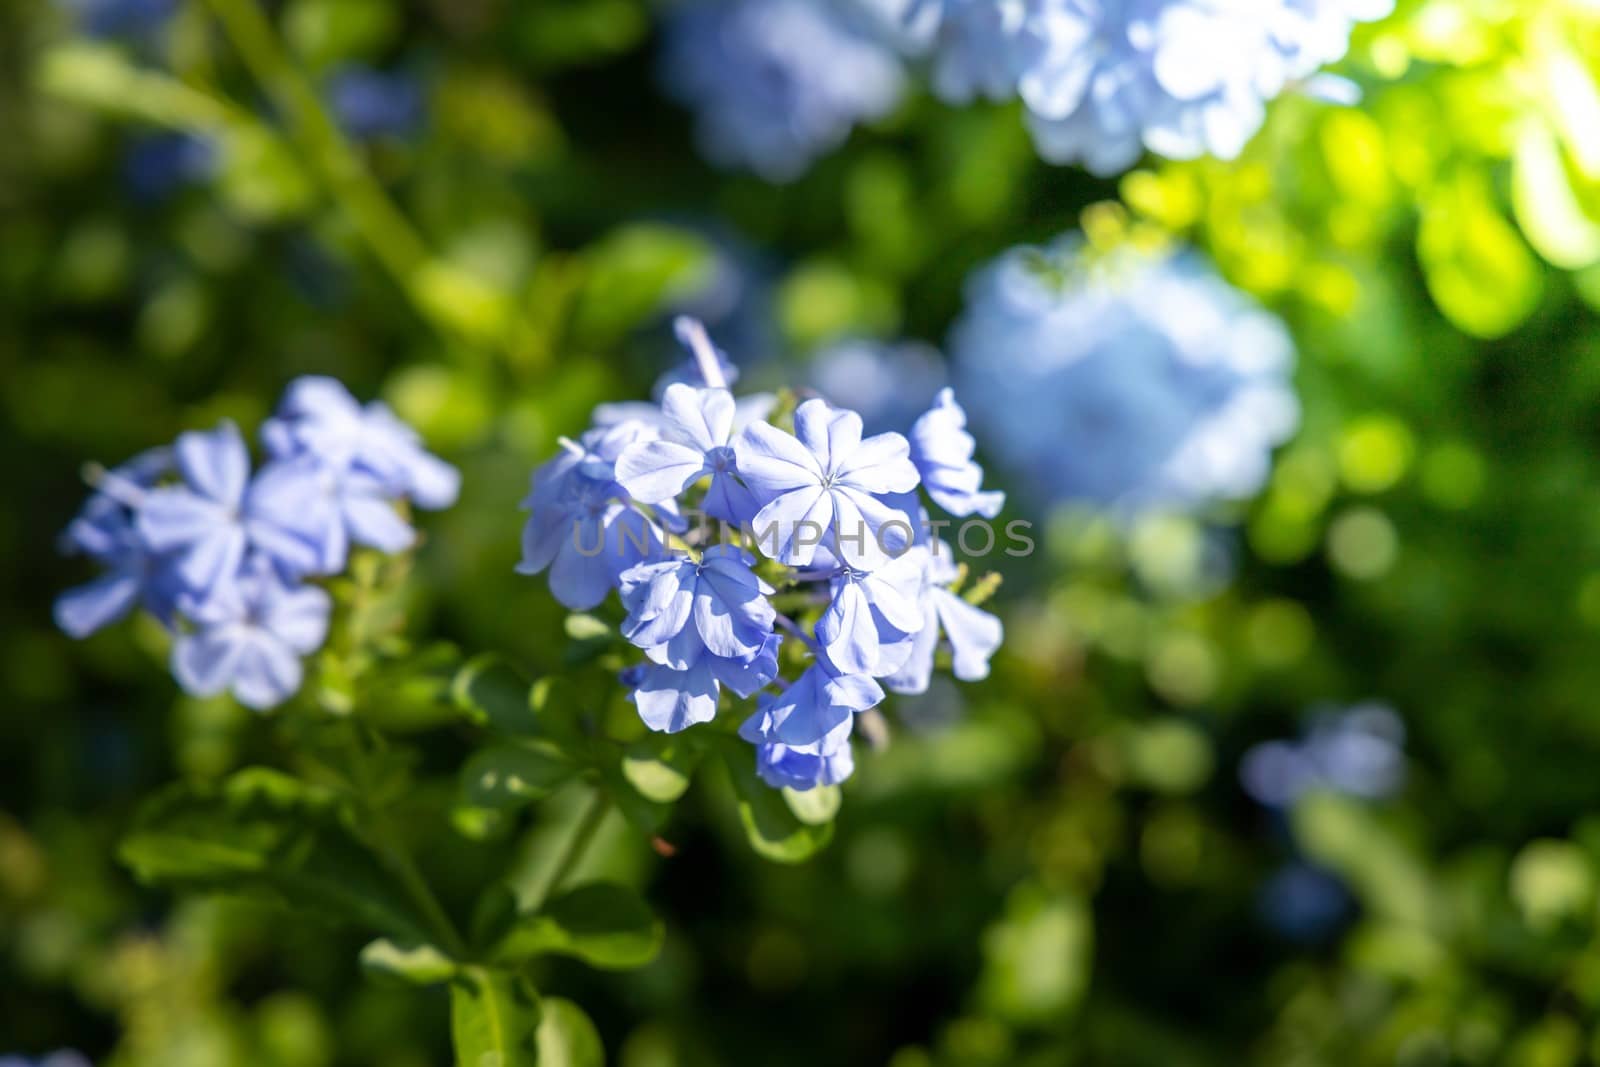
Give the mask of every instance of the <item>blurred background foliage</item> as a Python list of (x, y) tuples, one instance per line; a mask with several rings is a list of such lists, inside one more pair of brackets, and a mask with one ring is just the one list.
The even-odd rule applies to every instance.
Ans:
[[(1261, 497), (1247, 507), (1120, 528), (1088, 512), (1011, 504), (1039, 524), (1039, 553), (1007, 565), (1008, 640), (989, 682), (902, 706), (892, 745), (862, 759), (829, 848), (806, 867), (776, 867), (749, 853), (716, 779), (696, 788), (665, 833), (676, 854), (656, 856), (617, 819), (593, 861), (648, 886), (669, 932), (659, 961), (626, 977), (547, 963), (539, 987), (585, 1005), (613, 1062), (632, 1067), (720, 1064), (1505, 1064), (1552, 1067), (1600, 1061), (1600, 656), (1600, 8), (1583, 0), (1422, 0), (1357, 33), (1347, 68), (1368, 90), (1357, 110), (1285, 97), (1239, 161), (1149, 164), (1113, 182), (1038, 163), (1012, 108), (949, 108), (919, 94), (787, 186), (709, 170), (653, 76), (657, 11), (639, 0), (311, 0), (52, 4), (13, 0), (0, 9), (0, 425), (12, 502), (0, 517), (5, 707), (0, 733), (0, 1052), (74, 1047), (113, 1067), (252, 1067), (447, 1063), (445, 999), (363, 980), (354, 940), (252, 902), (168, 899), (139, 888), (113, 856), (135, 801), (171, 778), (209, 780), (282, 751), (275, 725), (226, 702), (175, 698), (154, 625), (113, 629), (77, 646), (50, 627), (50, 598), (83, 574), (53, 546), (81, 496), (81, 465), (118, 459), (224, 414), (253, 425), (292, 375), (326, 372), (389, 402), (465, 472), (460, 506), (430, 521), (408, 594), (413, 631), (504, 654), (537, 676), (561, 671), (571, 652), (562, 613), (539, 584), (511, 578), (527, 472), (600, 401), (639, 397), (672, 360), (667, 316), (698, 313), (758, 384), (808, 378), (811, 354), (845, 337), (942, 343), (970, 271), (1005, 248), (1083, 225), (1092, 240), (1151, 225), (1191, 239), (1292, 327), (1304, 420)], [(464, 744), (426, 700), (399, 704), (445, 788)], [(1374, 699), (1396, 709), (1404, 735), (1363, 734), (1308, 710)], [(1276, 793), (1239, 770), (1271, 740), (1281, 772)], [(1400, 767), (1379, 789), (1360, 785), (1375, 760)], [(556, 802), (532, 847), (571, 818)]]

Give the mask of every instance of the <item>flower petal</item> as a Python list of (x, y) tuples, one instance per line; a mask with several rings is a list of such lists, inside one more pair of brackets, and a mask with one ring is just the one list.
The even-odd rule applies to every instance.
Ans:
[(128, 613), (137, 601), (140, 591), (140, 582), (133, 574), (113, 572), (67, 591), (55, 601), (53, 615), (57, 626), (73, 638), (81, 639)]
[(250, 463), (247, 448), (236, 426), (231, 421), (223, 420), (213, 431), (190, 431), (179, 435), (174, 450), (179, 471), (190, 488), (208, 499), (234, 508), (242, 501), (249, 477)]
[(816, 624), (816, 635), (834, 668), (844, 674), (875, 674), (879, 657), (879, 634), (873, 619), (871, 607), (859, 582), (846, 580), (841, 583), (831, 603)]
[(772, 497), (809, 485), (821, 485), (822, 471), (817, 459), (798, 439), (764, 422), (755, 422), (746, 427), (734, 444), (738, 469), (743, 482), (760, 498), (769, 501)]
[(230, 625), (204, 629), (181, 635), (174, 641), (171, 662), (172, 671), (181, 688), (189, 694), (203, 697), (216, 696), (228, 687), (243, 651), (247, 636), (245, 627)]
[(634, 499), (647, 504), (654, 504), (678, 495), (707, 471), (704, 451), (666, 440), (630, 444), (619, 456), (615, 465), (615, 479)]
[(235, 698), (244, 706), (257, 710), (267, 710), (282, 703), (299, 690), (303, 676), (303, 668), (300, 660), (289, 646), (265, 631), (256, 630), (242, 643), (232, 675), (230, 689)]
[(645, 724), (652, 730), (674, 734), (696, 724), (710, 721), (716, 714), (718, 687), (708, 668), (699, 665), (684, 672), (661, 666), (652, 666), (646, 670), (640, 684), (630, 696)]

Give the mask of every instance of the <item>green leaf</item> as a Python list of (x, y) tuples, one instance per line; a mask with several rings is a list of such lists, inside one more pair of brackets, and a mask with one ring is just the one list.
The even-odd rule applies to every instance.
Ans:
[(530, 683), (518, 672), (491, 652), (473, 658), (457, 673), (451, 687), (452, 698), (457, 707), (472, 721), (513, 737), (537, 736), (534, 716), (530, 701)]
[(680, 297), (698, 290), (706, 281), (712, 264), (704, 240), (690, 231), (659, 224), (634, 224), (622, 226), (587, 248), (583, 254), (588, 275), (578, 297), (573, 331), (583, 346), (606, 347)]
[(347, 825), (347, 815), (337, 794), (273, 770), (254, 768), (237, 772), (219, 787), (176, 786), (155, 797), (141, 812), (131, 833), (122, 841), (120, 856), (142, 882), (181, 889), (222, 891), (267, 896), (294, 907), (374, 929), (411, 943), (426, 942), (425, 927), (389, 874), (360, 843)]
[(688, 788), (692, 772), (702, 753), (683, 735), (669, 735), (652, 733), (627, 746), (621, 765), (623, 777), (647, 800), (667, 804), (677, 801)]
[(780, 791), (790, 811), (802, 822), (811, 826), (822, 826), (831, 822), (840, 810), (843, 794), (837, 785), (815, 787), (809, 790), (801, 791), (785, 788)]
[(440, 950), (427, 943), (399, 943), (384, 937), (365, 945), (360, 955), (361, 966), (372, 976), (410, 985), (425, 986), (435, 985), (447, 981), (457, 974), (457, 964)]
[(1295, 839), (1309, 859), (1340, 875), (1355, 891), (1371, 914), (1405, 925), (1424, 927), (1438, 914), (1434, 903), (1439, 895), (1420, 856), (1414, 847), (1359, 802), (1333, 793), (1313, 792), (1301, 799), (1292, 810), (1291, 823)]
[(670, 806), (646, 796), (631, 782), (626, 774), (621, 760), (603, 763), (600, 768), (606, 793), (628, 822), (645, 834), (656, 835), (665, 824), (671, 812)]
[(781, 792), (767, 785), (756, 775), (754, 756), (749, 746), (730, 737), (723, 754), (737, 797), (739, 815), (751, 845), (758, 854), (777, 862), (798, 863), (811, 857), (831, 840), (833, 829), (831, 822), (821, 825), (811, 825), (801, 821), (791, 809)]
[(1562, 269), (1578, 270), (1600, 261), (1600, 223), (1589, 217), (1574, 190), (1574, 182), (1554, 133), (1542, 122), (1529, 119), (1518, 136), (1513, 162), (1512, 195), (1514, 212), (1527, 240), (1546, 261)]
[(594, 1024), (577, 1004), (563, 998), (548, 998), (542, 1001), (543, 1016), (536, 1034), (540, 1067), (604, 1067), (604, 1048)]
[(1535, 310), (1541, 297), (1543, 281), (1539, 266), (1515, 231), (1493, 203), (1484, 176), (1466, 171), (1430, 190), (1424, 203), (1417, 247), (1427, 286), (1441, 312), (1460, 330), (1476, 337), (1491, 339), (1505, 335), (1522, 323)]
[(581, 753), (588, 740), (583, 720), (581, 702), (568, 681), (562, 677), (544, 677), (534, 683), (529, 697), (537, 731), (571, 753)]
[(613, 883), (590, 883), (558, 895), (546, 903), (537, 913), (520, 917), (492, 950), (492, 958), (499, 963), (518, 963), (543, 954), (567, 955), (604, 969), (630, 969), (648, 964), (658, 953), (664, 936), (663, 926), (635, 891)]
[(1087, 904), (1076, 894), (1053, 891), (1027, 881), (1010, 893), (1003, 917), (985, 931), (982, 943), (984, 963), (977, 987), (979, 1000), (988, 1010), (1003, 1019), (1021, 1024), (1037, 1024), (1060, 1018), (1084, 995), (1092, 967), (1093, 921)]
[(555, 747), (544, 742), (523, 741), (498, 744), (478, 752), (469, 759), (463, 768), (461, 779), (462, 801), (470, 807), (502, 810), (519, 808), (545, 796), (578, 773), (579, 768)]
[(532, 985), (522, 976), (472, 967), (460, 975), (451, 986), (452, 1031), (457, 1067), (537, 1067), (539, 1060), (538, 1030), (541, 1022), (541, 1003)]

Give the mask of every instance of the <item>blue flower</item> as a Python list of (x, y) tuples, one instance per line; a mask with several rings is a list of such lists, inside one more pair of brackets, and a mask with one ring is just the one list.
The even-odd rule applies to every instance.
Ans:
[(708, 548), (699, 560), (686, 557), (635, 566), (623, 574), (621, 584), (622, 601), (630, 613), (622, 628), (623, 635), (655, 661), (680, 667), (697, 659), (702, 648), (719, 657), (748, 661), (758, 654), (773, 631), (775, 613), (767, 598), (774, 590), (750, 569), (755, 560), (731, 545), (719, 545)]
[(1376, 703), (1366, 703), (1338, 712), (1324, 710), (1316, 712), (1309, 730), (1297, 741), (1278, 740), (1259, 743), (1246, 752), (1239, 765), (1239, 779), (1246, 792), (1259, 803), (1270, 808), (1285, 808), (1311, 789), (1325, 789), (1364, 799), (1383, 799), (1398, 790), (1405, 780), (1404, 725), (1392, 708)]
[(945, 382), (946, 372), (935, 350), (927, 345), (914, 342), (889, 343), (860, 339), (846, 339), (828, 345), (812, 357), (808, 370), (809, 382), (833, 404), (859, 413), (867, 431), (902, 430), (927, 408)]
[(757, 774), (771, 787), (807, 791), (816, 787), (840, 784), (852, 774), (854, 767), (850, 736), (852, 723), (848, 719), (820, 741), (809, 745), (787, 745), (780, 742), (756, 744)]
[(548, 569), (550, 588), (558, 601), (572, 610), (587, 610), (601, 603), (626, 570), (638, 563), (659, 558), (663, 537), (656, 524), (633, 507), (624, 488), (615, 480), (615, 462), (628, 445), (653, 438), (656, 430), (635, 420), (589, 430), (578, 442), (564, 441), (564, 451), (535, 471), (531, 492), (522, 505), (531, 512), (522, 536), (523, 560), (515, 567), (518, 573), (532, 575)]
[(174, 572), (190, 592), (203, 599), (226, 587), (238, 572), (248, 550), (254, 549), (290, 574), (308, 574), (318, 569), (319, 551), (306, 532), (288, 523), (296, 509), (282, 506), (275, 498), (282, 487), (270, 481), (260, 491), (250, 483), (250, 459), (238, 429), (226, 420), (214, 431), (181, 433), (173, 449), (181, 485), (156, 487), (144, 494), (137, 509), (136, 530), (150, 552), (173, 555)]
[(818, 398), (803, 402), (795, 412), (795, 435), (789, 435), (762, 421), (749, 425), (736, 443), (740, 477), (764, 504), (751, 524), (757, 542), (782, 562), (796, 566), (808, 566), (823, 542), (849, 566), (870, 569), (884, 562), (896, 547), (893, 539), (902, 527), (908, 544), (914, 531), (911, 517), (883, 500), (884, 496), (910, 492), (919, 483), (916, 468), (910, 463), (907, 439), (897, 433), (883, 433), (862, 440), (862, 419), (852, 411), (834, 409)]
[(87, 556), (107, 571), (101, 577), (64, 593), (54, 604), (54, 619), (63, 632), (82, 639), (141, 605), (168, 626), (182, 588), (167, 558), (151, 550), (135, 528), (134, 516), (147, 491), (172, 469), (170, 449), (152, 450), (101, 476), (100, 485), (62, 536), (62, 551)]
[(425, 106), (422, 88), (415, 76), (404, 73), (391, 73), (358, 66), (348, 66), (337, 71), (327, 80), (326, 91), (330, 109), (346, 134), (357, 140), (373, 140), (386, 137), (405, 138), (417, 132), (423, 125)]
[(714, 717), (720, 684), (747, 697), (776, 677), (778, 640), (773, 631), (775, 612), (766, 597), (774, 591), (750, 569), (753, 559), (732, 546), (720, 545), (708, 548), (699, 560), (683, 558), (636, 565), (621, 576), (621, 597), (628, 614), (621, 633), (653, 662), (638, 682), (633, 697), (643, 719), (653, 729), (674, 732)]
[(814, 627), (820, 654), (836, 674), (891, 675), (902, 669), (913, 652), (912, 637), (922, 628), (924, 619), (921, 599), (927, 549), (913, 548), (871, 572), (847, 568), (831, 581), (832, 599)]
[(346, 465), (326, 465), (319, 456), (309, 455), (272, 462), (261, 469), (252, 485), (251, 496), (257, 513), (297, 532), (317, 547), (317, 563), (309, 573), (334, 574), (344, 570), (351, 544), (367, 546), (389, 554), (404, 551), (415, 542), (416, 532), (396, 508), (396, 497), (389, 484), (365, 469)]
[(734, 524), (749, 522), (757, 510), (754, 497), (737, 476), (737, 458), (731, 443), (736, 417), (736, 401), (726, 389), (697, 389), (685, 384), (670, 385), (664, 397), (658, 439), (632, 442), (616, 459), (615, 478), (634, 499), (650, 505), (671, 499), (705, 476), (711, 479), (701, 508), (710, 516)]
[(992, 455), (1031, 483), (1040, 501), (1079, 501), (1100, 505), (1125, 518), (1153, 510), (1194, 510), (1216, 500), (1245, 499), (1259, 490), (1269, 475), (1273, 451), (1298, 425), (1298, 406), (1290, 379), (1294, 352), (1283, 324), (1227, 284), (1196, 256), (1121, 247), (1090, 257), (1074, 235), (1043, 248), (1014, 248), (969, 281), (966, 309), (952, 332), (950, 347), (961, 394)]
[(1003, 626), (998, 618), (967, 602), (947, 587), (958, 578), (959, 571), (949, 547), (936, 541), (932, 546), (913, 550), (921, 566), (921, 587), (916, 598), (921, 614), (920, 625), (915, 628), (909, 655), (903, 667), (885, 680), (885, 685), (895, 693), (916, 694), (926, 692), (930, 684), (936, 654), (942, 634), (952, 654), (952, 672), (961, 681), (978, 681), (988, 676), (990, 659), (1003, 641)]
[(718, 166), (751, 169), (769, 180), (780, 182), (797, 178), (818, 157), (844, 143), (855, 124), (883, 117), (899, 103), (905, 81), (901, 62), (891, 49), (846, 22), (839, 10), (816, 0), (708, 0), (681, 7), (666, 28), (661, 74), (668, 91), (696, 113), (696, 133), (704, 155)]
[(138, 136), (127, 145), (122, 158), (123, 181), (133, 198), (148, 203), (158, 202), (177, 192), (181, 187), (207, 179), (216, 170), (217, 154), (213, 141), (193, 134), (169, 131)]
[(195, 628), (178, 636), (172, 649), (172, 670), (182, 688), (195, 696), (213, 696), (228, 690), (243, 705), (261, 711), (282, 703), (300, 689), (303, 671), (301, 657), (314, 652), (325, 641), (332, 602), (326, 592), (316, 586), (287, 586), (267, 559), (256, 556), (247, 562), (238, 577), (203, 602), (186, 606)]
[(632, 681), (633, 689), (629, 696), (646, 725), (653, 730), (675, 733), (695, 724), (709, 721), (715, 717), (721, 687), (726, 687), (742, 698), (748, 698), (772, 682), (778, 675), (777, 655), (782, 639), (774, 634), (768, 636), (754, 656), (745, 661), (712, 655), (703, 645), (671, 663), (647, 663)]
[(0, 1056), (0, 1067), (91, 1067), (90, 1061), (75, 1050), (60, 1050), (48, 1054), (38, 1060), (16, 1055), (8, 1055)]
[(985, 518), (994, 518), (1004, 505), (1005, 493), (998, 491), (981, 491), (983, 472), (973, 458), (977, 443), (966, 429), (966, 413), (956, 401), (952, 390), (947, 387), (940, 391), (931, 409), (917, 419), (909, 435), (910, 456), (921, 477), (923, 487), (936, 504), (953, 516), (962, 517), (977, 514)]
[(149, 33), (162, 27), (176, 11), (178, 0), (63, 0), (63, 6), (77, 18), (87, 33), (96, 37), (133, 36)]
[(1044, 5), (1032, 0), (1005, 2), (988, 0), (931, 0), (925, 6), (942, 7), (932, 79), (935, 92), (950, 103), (963, 104), (979, 98), (1001, 101), (1014, 96), (1021, 76), (1044, 57), (1050, 40)]
[(820, 662), (813, 664), (782, 692), (758, 696), (757, 711), (741, 726), (741, 735), (754, 743), (780, 743), (791, 746), (806, 746), (822, 743), (842, 727), (848, 728), (856, 714), (871, 709), (884, 700), (884, 690), (873, 678), (863, 675), (837, 675)]
[(419, 435), (380, 401), (362, 406), (338, 380), (323, 376), (303, 376), (288, 385), (276, 416), (263, 423), (261, 435), (269, 453), (276, 459), (293, 459), (309, 455), (332, 470), (356, 469), (378, 480), (387, 494), (394, 498), (405, 497), (419, 507), (432, 510), (453, 506), (460, 491), (460, 474), (454, 467), (423, 449)]
[(1355, 901), (1342, 881), (1330, 872), (1298, 860), (1282, 867), (1260, 888), (1256, 904), (1264, 920), (1282, 936), (1297, 942), (1314, 943), (1327, 939), (1355, 911)]
[(1080, 162), (1096, 175), (1111, 175), (1131, 167), (1145, 148), (1170, 158), (1235, 157), (1262, 124), (1267, 102), (1343, 55), (1354, 22), (1386, 16), (1393, 0), (1267, 0), (1252, 4), (1221, 4), (1197, 0), (944, 0), (933, 79), (936, 92), (951, 102), (1018, 95), (1025, 106), (1028, 125), (1042, 157), (1056, 163)]

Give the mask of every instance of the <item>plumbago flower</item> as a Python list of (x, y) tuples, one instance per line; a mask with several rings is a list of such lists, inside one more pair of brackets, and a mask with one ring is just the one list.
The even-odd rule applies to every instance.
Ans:
[(1254, 4), (1223, 0), (944, 0), (930, 4), (942, 13), (931, 60), (934, 91), (954, 104), (980, 97), (998, 100), (1020, 98), (1039, 154), (1053, 163), (1080, 163), (1097, 175), (1110, 176), (1133, 166), (1145, 148), (1170, 158), (1235, 157), (1262, 124), (1267, 103), (1290, 88), (1319, 85), (1318, 69), (1344, 56), (1354, 24), (1386, 17), (1394, 0), (1263, 0)]
[[(1295, 432), (1300, 414), (1290, 378), (1295, 352), (1282, 322), (1230, 287), (1199, 256), (1125, 242), (1108, 249), (1088, 248), (1080, 237), (1069, 234), (1045, 248), (1019, 247), (1004, 254), (969, 282), (966, 309), (951, 333), (956, 380), (994, 451), (1047, 500), (1088, 503), (1128, 519), (1154, 511), (1193, 511), (1216, 501), (1247, 499), (1265, 484), (1274, 448)], [(973, 477), (969, 473), (946, 483), (964, 487)]]
[[(852, 723), (884, 701), (887, 687), (904, 694), (926, 691), (942, 639), (953, 651), (959, 678), (981, 679), (1003, 636), (999, 620), (957, 595), (963, 575), (944, 545), (923, 535), (929, 519), (916, 493), (927, 471), (932, 502), (957, 516), (997, 512), (1004, 498), (985, 491), (960, 408), (948, 393), (916, 424), (917, 447), (897, 432), (863, 436), (861, 416), (814, 397), (774, 416), (741, 423), (742, 404), (728, 391), (722, 355), (698, 323), (680, 319), (678, 334), (695, 358), (701, 381), (670, 383), (656, 411), (607, 404), (604, 424), (590, 430), (534, 473), (521, 573), (548, 571), (553, 595), (568, 607), (594, 608), (615, 588), (626, 613), (619, 630), (645, 659), (620, 675), (641, 718), (650, 729), (672, 734), (717, 719), (725, 690), (756, 705), (738, 732), (756, 746), (756, 771), (770, 786), (802, 790), (836, 784), (853, 772)], [(692, 527), (682, 517), (692, 513), (718, 520)]]
[(798, 178), (816, 158), (843, 144), (856, 124), (884, 117), (900, 102), (905, 80), (902, 64), (893, 49), (864, 30), (843, 6), (820, 0), (698, 0), (683, 5), (667, 24), (661, 70), (666, 90), (696, 112), (696, 134), (704, 155), (717, 166), (750, 169), (774, 183)]
[(59, 597), (54, 612), (59, 627), (81, 639), (141, 605), (173, 633), (172, 670), (181, 687), (198, 697), (230, 692), (243, 704), (261, 711), (281, 703), (300, 689), (303, 659), (324, 642), (332, 602), (312, 580), (342, 572), (353, 543), (393, 553), (412, 546), (416, 535), (399, 506), (439, 507), (453, 503), (460, 483), (455, 470), (423, 450), (415, 433), (381, 405), (362, 407), (333, 379), (311, 377), (291, 383), (277, 415), (262, 427), (269, 460), (252, 474), (250, 455), (238, 428), (226, 420), (213, 430), (184, 432), (170, 448), (153, 450), (114, 470), (91, 472), (95, 491), (63, 537), (64, 550), (84, 554), (105, 568), (102, 576)]

